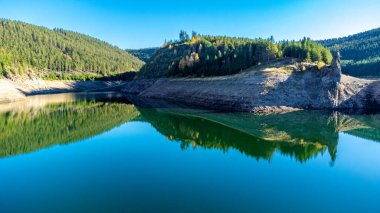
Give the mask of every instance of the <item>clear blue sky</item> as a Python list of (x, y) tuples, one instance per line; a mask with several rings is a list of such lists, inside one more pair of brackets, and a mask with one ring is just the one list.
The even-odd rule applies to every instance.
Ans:
[(96, 0), (63, 0), (59, 1), (47, 0), (0, 0), (0, 17), (9, 19), (22, 21), (51, 28), (57, 27), (71, 30), (90, 35), (123, 48), (135, 48), (157, 46), (161, 45), (165, 39), (176, 39), (181, 28), (188, 31), (194, 30), (202, 34), (223, 35), (255, 38), (260, 37), (266, 38), (273, 35), (276, 40), (285, 39), (299, 39), (304, 36), (319, 39), (343, 36), (375, 28), (380, 27), (380, 0), (219, 0), (215, 1), (147, 0), (106, 1)]

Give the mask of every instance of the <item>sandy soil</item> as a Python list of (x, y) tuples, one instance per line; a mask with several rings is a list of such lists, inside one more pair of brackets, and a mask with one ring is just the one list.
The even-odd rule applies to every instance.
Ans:
[(25, 97), (25, 95), (20, 91), (18, 89), (11, 81), (4, 79), (0, 79), (0, 103), (5, 103), (10, 102), (23, 100)]

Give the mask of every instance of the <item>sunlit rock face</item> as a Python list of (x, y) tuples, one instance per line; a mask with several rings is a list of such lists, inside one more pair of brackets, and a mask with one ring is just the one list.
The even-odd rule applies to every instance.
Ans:
[(206, 108), (228, 111), (262, 112), (272, 112), (291, 111), (295, 109), (380, 109), (379, 82), (370, 80), (359, 79), (341, 74), (339, 58), (335, 58), (333, 64), (320, 70), (314, 70), (311, 68), (305, 71), (297, 71), (297, 67), (290, 61), (281, 61), (270, 65), (264, 66), (254, 67), (235, 75), (229, 76), (202, 78), (171, 78), (149, 79), (139, 79), (129, 83), (122, 91), (126, 93), (133, 93), (145, 98), (154, 98), (174, 101), (175, 102), (199, 106)]

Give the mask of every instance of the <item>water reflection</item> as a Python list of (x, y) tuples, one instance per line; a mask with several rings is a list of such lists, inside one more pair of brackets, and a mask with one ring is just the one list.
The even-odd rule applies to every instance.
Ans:
[(30, 97), (26, 102), (0, 105), (0, 158), (33, 151), (57, 144), (64, 144), (80, 140), (97, 135), (131, 120), (136, 120), (148, 122), (159, 132), (173, 142), (179, 143), (182, 149), (202, 147), (208, 149), (219, 149), (224, 151), (235, 149), (248, 156), (258, 159), (270, 160), (276, 152), (293, 158), (300, 162), (304, 162), (324, 152), (328, 151), (332, 161), (336, 160), (339, 132), (343, 132), (376, 141), (380, 141), (380, 122), (379, 115), (349, 115), (336, 112), (312, 111), (300, 111), (282, 114), (262, 115), (256, 115), (245, 113), (222, 113), (174, 107), (161, 107), (153, 108), (137, 103), (137, 107), (131, 104), (123, 95), (116, 93), (95, 93), (91, 94), (66, 94)]
[(122, 98), (119, 94), (113, 93), (97, 93), (93, 94), (67, 94), (36, 96), (32, 96), (25, 101), (0, 106), (0, 157), (5, 157), (30, 152), (46, 147), (58, 144), (64, 144), (80, 140), (91, 137), (111, 129), (128, 121), (139, 115), (138, 111), (132, 105), (121, 102), (113, 102)]
[(180, 142), (182, 148), (201, 146), (205, 148), (215, 148), (225, 150), (232, 149), (236, 149), (245, 154), (252, 157), (270, 160), (273, 155), (276, 151), (294, 158), (298, 161), (303, 162), (327, 150), (334, 162), (336, 158), (339, 136), (339, 132), (343, 132), (377, 141), (380, 141), (379, 120), (379, 115), (347, 115), (336, 112), (312, 111), (299, 111), (282, 114), (262, 115), (256, 115), (244, 113), (216, 113), (211, 112), (207, 113), (191, 114), (177, 110), (165, 109), (138, 109), (143, 117), (148, 121), (160, 132), (165, 135), (171, 140)]

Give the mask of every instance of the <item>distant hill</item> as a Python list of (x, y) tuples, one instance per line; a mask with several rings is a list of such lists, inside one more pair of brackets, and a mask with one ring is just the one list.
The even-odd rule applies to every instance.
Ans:
[(361, 77), (365, 76), (380, 77), (380, 28), (379, 28), (368, 31), (345, 37), (325, 40), (319, 42), (323, 45), (332, 49), (337, 45), (341, 53), (342, 61), (342, 68), (344, 73), (354, 76)]
[(182, 31), (180, 34), (180, 40), (167, 43), (154, 54), (147, 63), (143, 66), (138, 74), (139, 77), (186, 76), (214, 76), (229, 75), (237, 73), (252, 66), (267, 63), (278, 58), (287, 57), (297, 58), (301, 60), (312, 62), (323, 62), (327, 64), (331, 63), (332, 57), (331, 52), (326, 48), (319, 44), (307, 38), (297, 41), (286, 41), (277, 43), (270, 39), (256, 39), (240, 38), (221, 36), (208, 36), (210, 35), (201, 36), (196, 34), (191, 37)]
[(0, 19), (0, 76), (9, 77), (13, 75), (23, 75), (32, 73), (46, 79), (70, 79), (79, 80), (90, 79), (114, 75), (130, 71), (138, 71), (143, 64), (142, 61), (123, 50), (109, 44), (98, 39), (78, 33), (61, 29), (50, 30), (50, 29), (21, 22)]
[(134, 56), (145, 62), (149, 61), (149, 59), (161, 48), (157, 47), (153, 47), (151, 48), (133, 49), (127, 49), (126, 51), (133, 55)]

